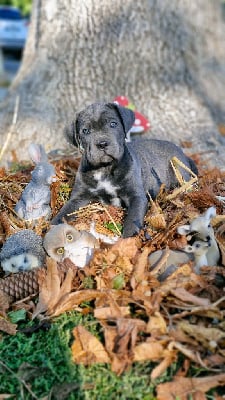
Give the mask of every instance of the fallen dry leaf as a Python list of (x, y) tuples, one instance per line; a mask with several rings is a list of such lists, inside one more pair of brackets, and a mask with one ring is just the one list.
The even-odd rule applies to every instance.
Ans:
[(148, 260), (149, 250), (148, 248), (145, 248), (141, 254), (139, 254), (136, 260), (133, 274), (131, 278), (131, 285), (133, 289), (137, 289), (137, 287), (140, 283), (142, 284), (146, 279), (146, 272), (148, 264)]
[(64, 312), (73, 310), (74, 309), (80, 304), (85, 301), (90, 301), (98, 298), (105, 297), (103, 298), (107, 297), (105, 292), (101, 292), (97, 290), (87, 289), (88, 290), (83, 290), (69, 293), (62, 297), (56, 305), (56, 307), (52, 310), (51, 317), (60, 315)]
[(104, 347), (98, 339), (84, 328), (84, 327), (80, 325), (75, 327), (73, 331), (73, 336), (74, 334), (75, 340), (71, 347), (73, 361), (79, 364), (80, 363), (87, 365), (94, 363), (109, 363), (110, 359)]
[[(102, 319), (113, 319), (117, 318), (118, 314), (119, 313), (114, 313), (114, 310), (110, 307), (99, 307), (94, 309), (94, 317), (101, 320)], [(128, 307), (119, 307), (119, 310), (121, 317), (128, 317), (130, 314), (130, 308)]]
[(56, 261), (51, 258), (47, 258), (47, 271), (46, 278), (42, 282), (40, 286), (39, 300), (35, 310), (33, 314), (33, 319), (38, 315), (46, 311), (50, 314), (52, 314), (53, 310), (57, 305), (60, 299), (64, 297), (66, 294), (71, 292), (73, 275), (73, 272), (70, 268), (68, 271), (65, 279), (61, 285), (61, 283), (58, 270)]
[(195, 305), (202, 306), (209, 306), (209, 300), (206, 298), (201, 298), (193, 295), (185, 289), (181, 287), (180, 288), (174, 289), (171, 290), (171, 293), (176, 297), (180, 299), (185, 302), (191, 303)]
[(0, 331), (1, 331), (5, 332), (11, 335), (15, 335), (17, 331), (17, 325), (12, 323), (4, 318), (0, 317)]
[(135, 346), (133, 350), (134, 357), (134, 361), (147, 361), (145, 360), (157, 361), (163, 358), (163, 354), (164, 348), (163, 344), (159, 343), (161, 342), (153, 339), (152, 341), (141, 343)]
[(154, 368), (153, 369), (151, 373), (151, 379), (153, 379), (153, 380), (157, 378), (164, 373), (169, 366), (177, 359), (177, 352), (176, 350), (172, 350), (166, 349), (165, 351), (164, 349), (163, 357), (164, 357), (162, 361)]
[(167, 325), (165, 320), (162, 315), (158, 312), (156, 311), (150, 318), (148, 322), (146, 331), (152, 335), (155, 336), (166, 334), (167, 330)]
[(214, 352), (217, 346), (218, 346), (218, 342), (222, 339), (225, 338), (225, 331), (223, 331), (217, 328), (213, 327), (207, 327), (191, 324), (186, 321), (181, 321), (178, 325), (180, 329), (181, 329), (187, 334), (194, 338), (201, 343), (201, 345)]
[(162, 383), (157, 386), (157, 400), (173, 400), (178, 397), (181, 400), (188, 400), (188, 396), (193, 395), (199, 391), (205, 393), (209, 390), (215, 387), (220, 386), (225, 386), (225, 374), (220, 374), (218, 375), (209, 376), (201, 378), (194, 378), (176, 377), (172, 382)]

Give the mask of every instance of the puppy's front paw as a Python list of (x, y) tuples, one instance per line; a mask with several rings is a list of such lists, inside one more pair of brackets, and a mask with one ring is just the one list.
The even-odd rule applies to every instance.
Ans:
[(124, 224), (123, 234), (123, 238), (126, 238), (134, 236), (138, 234), (140, 230), (140, 228), (137, 224), (132, 221), (133, 222), (128, 222)]
[(52, 226), (53, 225), (57, 225), (63, 222), (63, 218), (62, 215), (58, 214), (54, 217), (53, 218), (51, 221)]

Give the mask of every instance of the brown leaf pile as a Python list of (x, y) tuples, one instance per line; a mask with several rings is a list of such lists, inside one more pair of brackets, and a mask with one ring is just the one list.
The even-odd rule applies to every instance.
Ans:
[[(225, 196), (225, 173), (215, 169), (211, 171), (205, 170), (200, 174), (198, 188), (194, 187), (179, 191), (169, 196), (163, 188), (155, 202), (151, 201), (149, 211), (146, 216), (145, 228), (137, 238), (120, 239), (112, 246), (103, 246), (96, 251), (89, 265), (82, 270), (73, 267), (67, 262), (66, 272), (62, 277), (59, 266), (52, 260), (48, 258), (44, 279), (38, 282), (39, 300), (36, 308), (32, 310), (33, 319), (41, 314), (51, 318), (71, 310), (76, 310), (83, 313), (92, 312), (102, 327), (104, 341), (93, 335), (82, 326), (76, 326), (73, 330), (74, 341), (71, 348), (74, 362), (89, 365), (97, 362), (110, 363), (113, 371), (119, 375), (134, 362), (152, 361), (155, 363), (151, 373), (151, 379), (157, 379), (182, 353), (183, 357), (183, 368), (177, 372), (172, 381), (157, 385), (157, 399), (186, 399), (191, 395), (196, 399), (204, 399), (206, 391), (219, 386), (225, 386), (225, 325), (224, 321), (225, 309), (225, 271), (224, 266), (225, 226), (224, 203), (215, 196)], [(217, 208), (217, 216), (213, 223), (222, 256), (220, 265), (216, 267), (204, 267), (201, 275), (195, 275), (192, 263), (180, 265), (175, 270), (163, 271), (160, 264), (151, 272), (149, 268), (148, 256), (151, 252), (161, 248), (180, 249), (185, 245), (185, 239), (177, 234), (177, 226), (186, 223), (213, 205)], [(0, 189), (5, 194), (1, 204), (0, 235), (2, 242), (15, 229), (24, 228), (23, 221), (18, 221), (13, 212), (14, 205), (22, 190), (17, 191), (18, 185), (22, 187), (25, 177), (22, 172), (15, 174), (15, 187), (13, 177), (2, 170), (0, 174)], [(71, 171), (75, 172), (78, 164), (67, 159), (64, 164), (62, 160), (56, 162), (57, 171), (70, 188), (73, 180)], [(8, 322), (6, 312), (9, 306), (5, 290), (0, 293), (0, 329), (15, 334), (14, 326), (4, 330), (4, 324)], [(63, 201), (59, 182), (52, 190), (53, 215), (57, 212), (57, 206)], [(86, 212), (87, 224), (91, 219), (104, 222), (109, 215), (109, 211)], [(200, 367), (205, 371), (205, 376), (188, 378), (191, 363)], [(121, 221), (122, 211), (110, 208), (110, 213), (116, 222)], [(48, 225), (42, 222), (34, 228), (44, 235)], [(82, 224), (86, 214), (82, 214)]]

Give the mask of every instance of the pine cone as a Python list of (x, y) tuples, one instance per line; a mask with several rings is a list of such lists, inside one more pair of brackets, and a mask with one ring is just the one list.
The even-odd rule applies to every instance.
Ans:
[[(34, 295), (39, 293), (39, 287), (45, 278), (47, 273), (47, 269), (45, 267), (41, 267), (28, 271), (12, 274), (4, 278), (0, 279), (0, 290), (1, 290), (10, 297), (10, 303), (20, 300), (29, 296)], [(66, 273), (69, 267), (74, 270), (74, 288), (78, 287), (80, 283), (79, 281), (79, 277), (76, 278), (76, 274), (78, 269), (70, 260), (66, 259), (63, 263), (58, 263), (57, 266), (61, 283), (65, 278)]]
[(12, 274), (0, 280), (0, 289), (10, 297), (11, 302), (13, 302), (25, 298), (30, 295), (34, 294), (38, 294), (39, 288), (40, 280), (45, 278), (46, 274), (46, 268), (38, 268), (30, 271), (20, 272), (21, 273)]

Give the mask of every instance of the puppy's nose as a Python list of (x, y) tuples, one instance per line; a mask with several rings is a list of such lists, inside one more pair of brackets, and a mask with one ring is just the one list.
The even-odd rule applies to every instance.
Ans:
[(209, 242), (211, 238), (209, 235), (206, 237), (207, 242), (208, 241)]
[(96, 144), (97, 148), (99, 148), (99, 149), (103, 150), (108, 146), (108, 142), (105, 140), (103, 140), (101, 141)]

